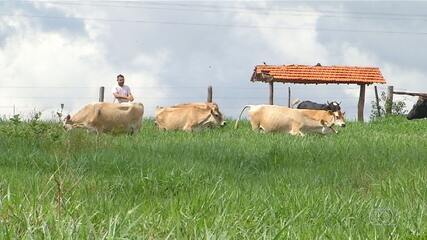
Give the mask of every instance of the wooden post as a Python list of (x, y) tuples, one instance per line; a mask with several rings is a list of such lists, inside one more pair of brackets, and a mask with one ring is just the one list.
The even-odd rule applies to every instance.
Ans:
[(385, 106), (386, 115), (391, 114), (392, 112), (393, 96), (393, 86), (388, 86), (387, 89), (387, 93), (386, 97)]
[(60, 105), (61, 110), (59, 111), (61, 112), (56, 112), (57, 116), (59, 121), (61, 122), (61, 118), (63, 117), (63, 113), (64, 105), (62, 102)]
[(366, 85), (365, 84), (361, 84), (360, 87), (359, 99), (358, 104), (358, 121), (363, 122), (364, 120), (364, 112), (365, 94), (365, 89)]
[(101, 86), (99, 90), (99, 102), (104, 102), (104, 97), (105, 87), (103, 86)]
[(64, 106), (64, 104), (62, 103), (60, 104), (61, 110), (60, 114), (61, 116), (62, 117)]
[(290, 104), (291, 98), (291, 89), (292, 88), (288, 87), (288, 108), (292, 107), (291, 106), (291, 102)]
[(210, 103), (212, 102), (212, 86), (208, 86), (208, 91), (207, 102)]
[(378, 117), (381, 117), (381, 113), (380, 108), (379, 99), (378, 95), (377, 86), (374, 86), (376, 100), (377, 114)]
[(269, 104), (272, 105), (273, 105), (274, 102), (273, 99), (274, 90), (273, 81), (270, 81), (269, 83), (270, 89), (269, 100)]

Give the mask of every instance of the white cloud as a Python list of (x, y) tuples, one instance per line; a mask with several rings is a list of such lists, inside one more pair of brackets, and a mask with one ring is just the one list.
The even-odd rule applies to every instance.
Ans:
[[(316, 28), (317, 21), (321, 15), (316, 13), (313, 9), (305, 7), (300, 7), (299, 10), (314, 11), (314, 13), (306, 17), (302, 22), (301, 17), (293, 15), (281, 15), (275, 14), (269, 15), (247, 12), (237, 13), (234, 20), (240, 24), (245, 24), (255, 26), (260, 26), (257, 30), (256, 36), (262, 41), (266, 42), (270, 49), (265, 51), (276, 54), (282, 62), (277, 64), (288, 64), (292, 63), (299, 64), (315, 64), (318, 62), (326, 63), (328, 59), (328, 54), (327, 49), (316, 40), (317, 35)], [(252, 30), (248, 30), (242, 29), (241, 32), (248, 34), (254, 34)], [(272, 26), (278, 26), (277, 29), (270, 27)], [(274, 7), (270, 10), (274, 12)], [(301, 31), (297, 29), (301, 27)]]
[[(112, 101), (110, 88), (116, 84), (115, 80), (118, 70), (107, 61), (102, 43), (91, 37), (79, 36), (71, 39), (58, 32), (43, 32), (37, 28), (33, 28), (29, 20), (19, 19), (1, 18), (0, 25), (4, 28), (9, 27), (15, 30), (9, 33), (0, 52), (0, 65), (2, 69), (2, 76), (0, 94), (2, 98), (0, 113), (10, 115), (12, 111), (12, 105), (16, 106), (17, 112), (28, 112), (32, 109), (44, 111), (45, 117), (50, 117), (50, 113), (58, 108), (61, 103), (65, 103), (65, 110), (73, 112), (88, 102), (98, 101), (98, 86), (106, 86), (106, 101)], [(151, 65), (145, 68), (141, 68), (137, 71), (133, 70), (121, 69), (123, 74), (127, 74), (127, 82), (133, 89), (137, 100), (149, 105), (155, 105), (152, 101), (165, 96), (168, 92), (144, 92), (143, 97), (139, 95), (138, 87), (146, 85), (157, 87), (160, 80), (156, 77), (163, 63), (167, 62), (167, 52), (162, 51), (154, 56), (146, 56), (141, 54), (131, 62), (136, 63), (142, 59), (150, 59)], [(150, 68), (150, 66), (157, 66), (157, 68)]]
[(356, 47), (344, 42), (341, 46), (341, 55), (340, 60), (341, 58), (341, 64), (339, 65), (360, 66), (378, 66), (378, 62), (379, 62), (376, 56), (372, 53), (367, 52), (360, 49)]

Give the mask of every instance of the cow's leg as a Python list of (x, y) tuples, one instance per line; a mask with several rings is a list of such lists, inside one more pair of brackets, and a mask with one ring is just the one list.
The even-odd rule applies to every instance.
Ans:
[(298, 135), (303, 137), (304, 135), (305, 137), (305, 134), (301, 132), (301, 126), (298, 124), (292, 124), (291, 131), (289, 133), (294, 136)]
[(192, 128), (190, 124), (186, 124), (183, 128), (184, 131), (188, 132), (192, 132)]
[(251, 121), (250, 120), (251, 126), (253, 131), (257, 131), (257, 133), (260, 129), (260, 125), (259, 122)]
[(299, 132), (294, 130), (293, 128), (290, 132), (289, 130), (289, 134), (293, 135), (294, 136), (298, 135)]
[(134, 135), (135, 130), (133, 129), (135, 128), (131, 127), (128, 132), (128, 135), (132, 135), (130, 136)]
[(90, 133), (94, 133), (98, 134), (102, 133), (102, 129), (98, 128), (95, 127), (89, 124), (85, 124), (87, 125), (82, 126), (82, 128), (86, 128), (87, 132)]
[(299, 136), (303, 137), (306, 135), (304, 133), (299, 130), (291, 130), (289, 133), (294, 136)]
[(131, 125), (130, 128), (129, 135), (133, 135), (138, 132), (138, 131), (140, 127), (140, 125)]

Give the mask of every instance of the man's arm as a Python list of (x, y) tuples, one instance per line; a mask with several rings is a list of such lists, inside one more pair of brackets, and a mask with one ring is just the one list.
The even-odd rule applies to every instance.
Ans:
[[(117, 98), (124, 99), (128, 99), (129, 101), (129, 98), (127, 96), (121, 95), (118, 93), (113, 93), (114, 97)], [(133, 97), (132, 98), (133, 100)]]
[(134, 98), (132, 94), (130, 92), (127, 98), (130, 102), (134, 101)]
[(127, 100), (131, 102), (135, 99), (134, 98), (131, 92), (131, 90), (127, 85), (127, 91), (128, 93)]

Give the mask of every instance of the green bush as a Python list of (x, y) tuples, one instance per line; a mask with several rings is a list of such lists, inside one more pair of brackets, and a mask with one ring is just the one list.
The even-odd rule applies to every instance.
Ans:
[[(378, 111), (378, 107), (376, 101), (376, 100), (371, 101), (371, 111), (370, 118), (371, 120), (375, 120), (381, 117), (383, 117), (387, 116), (385, 109), (387, 109), (389, 102), (386, 101), (386, 94), (383, 90), (379, 98), (379, 113)], [(394, 101), (392, 102), (391, 111), (392, 109), (391, 115), (398, 116), (403, 116), (407, 114), (406, 106), (406, 102), (399, 100), (401, 101)]]

